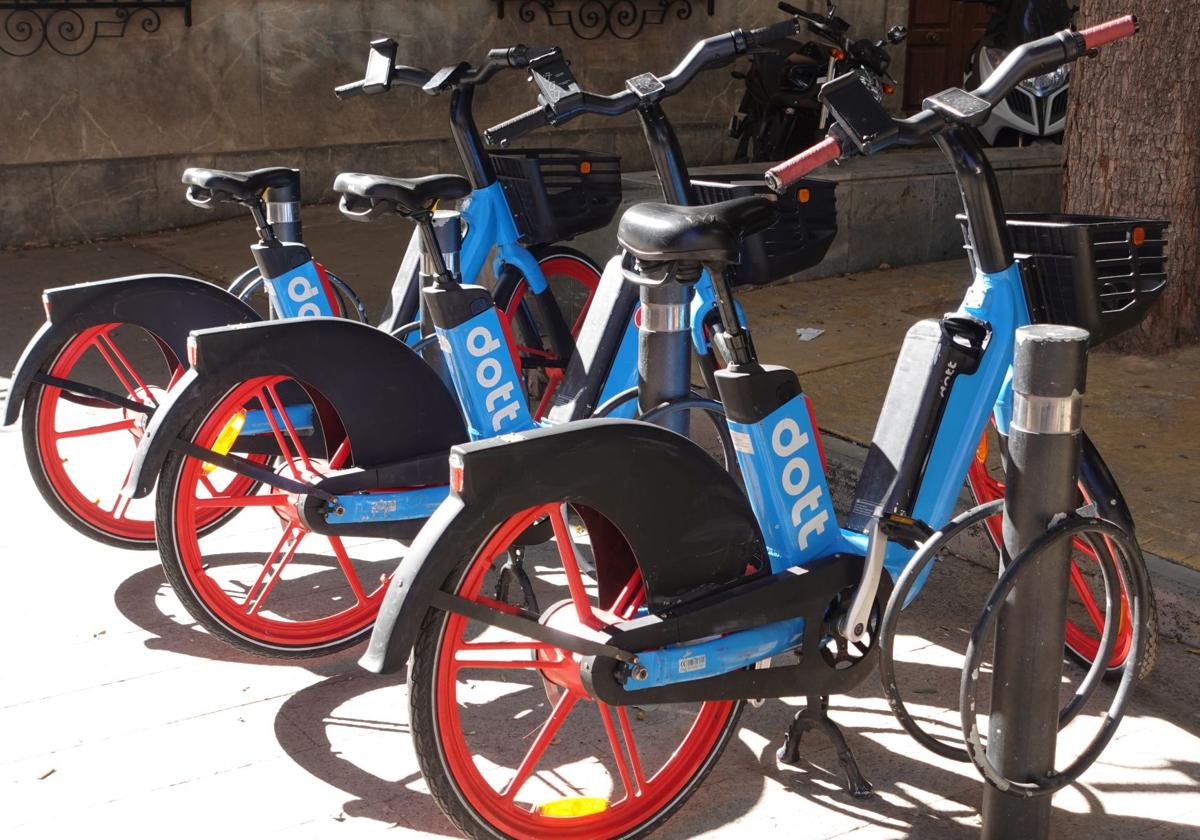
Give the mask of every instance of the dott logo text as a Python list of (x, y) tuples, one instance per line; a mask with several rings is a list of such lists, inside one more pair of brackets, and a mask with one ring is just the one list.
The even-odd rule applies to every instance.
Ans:
[(320, 305), (311, 299), (320, 296), (321, 292), (305, 272), (297, 272), (287, 282), (286, 289), (289, 300), (294, 304), (297, 317), (316, 317), (323, 314)]
[[(771, 435), (772, 450), (779, 457), (788, 459), (782, 468), (781, 477), (782, 488), (787, 496), (796, 499), (791, 511), (791, 522), (798, 530), (797, 541), (801, 550), (807, 550), (811, 537), (825, 533), (829, 518), (828, 509), (822, 504), (823, 492), (821, 485), (812, 481), (812, 468), (802, 452), (810, 443), (808, 432), (802, 432), (794, 419), (786, 416), (776, 424)], [(804, 521), (805, 511), (818, 511), (818, 513)]]
[(469, 353), (479, 360), (474, 372), (474, 382), (487, 392), (484, 398), (484, 408), (491, 419), (493, 432), (498, 432), (505, 421), (517, 420), (519, 413), (519, 406), (514, 398), (515, 384), (511, 381), (503, 382), (504, 367), (498, 359), (490, 355), (503, 346), (485, 326), (476, 326), (467, 334), (466, 345)]

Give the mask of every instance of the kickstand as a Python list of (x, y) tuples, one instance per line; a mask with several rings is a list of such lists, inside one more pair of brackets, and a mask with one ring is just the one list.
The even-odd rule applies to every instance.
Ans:
[(512, 580), (516, 580), (521, 590), (524, 601), (524, 609), (537, 616), (541, 612), (534, 592), (532, 583), (523, 565), (524, 547), (513, 547), (507, 554), (506, 559), (500, 570), (496, 581), (494, 595), (495, 599), (503, 603), (508, 603), (509, 588)]
[(797, 767), (800, 762), (800, 741), (806, 731), (816, 729), (823, 731), (836, 748), (838, 761), (845, 773), (847, 790), (854, 798), (861, 799), (870, 798), (873, 786), (862, 774), (840, 729), (828, 716), (828, 696), (816, 697), (816, 704), (812, 703), (813, 698), (808, 698), (809, 704), (796, 714), (786, 734), (784, 745), (777, 751), (777, 761)]

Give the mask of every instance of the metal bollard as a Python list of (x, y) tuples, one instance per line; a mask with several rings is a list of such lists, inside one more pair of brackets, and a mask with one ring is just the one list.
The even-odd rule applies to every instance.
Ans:
[[(1085, 388), (1088, 332), (1075, 327), (1039, 324), (1017, 330), (1014, 369), (1014, 404), (1005, 474), (1006, 486), (1003, 526), (1004, 560), (1012, 558), (1044, 532), (1054, 517), (1076, 508), (1082, 401)], [(987, 756), (1008, 779), (1032, 779), (1046, 777), (1054, 768), (1069, 578), (1070, 540), (1064, 540), (1039, 556), (1001, 608), (997, 621)], [(1019, 798), (990, 785), (984, 786), (982, 840), (1042, 840), (1050, 835), (1051, 797)]]

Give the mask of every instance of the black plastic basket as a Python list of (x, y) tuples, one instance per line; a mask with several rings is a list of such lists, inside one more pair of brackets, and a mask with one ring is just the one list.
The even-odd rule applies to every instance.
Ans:
[(1012, 214), (1006, 217), (1012, 244), (1022, 270), (1034, 322), (1068, 324), (1089, 330), (1093, 346), (1136, 325), (1166, 286), (1167, 238), (1169, 223), (1159, 220), (1062, 214)]
[(488, 152), (519, 229), (529, 244), (546, 244), (566, 240), (583, 233), (602, 228), (609, 224), (620, 204), (622, 195), (620, 157), (612, 154), (568, 149), (516, 149)]
[[(780, 216), (771, 227), (744, 240), (736, 272), (735, 285), (761, 285), (784, 278), (816, 265), (823, 259), (837, 233), (836, 182), (805, 179), (778, 201)], [(692, 185), (698, 204), (709, 204), (744, 196), (769, 193), (769, 189), (761, 178), (743, 174), (718, 174), (692, 178)]]

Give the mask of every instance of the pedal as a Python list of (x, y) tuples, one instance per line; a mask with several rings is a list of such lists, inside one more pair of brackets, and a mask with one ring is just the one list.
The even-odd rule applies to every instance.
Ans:
[(847, 789), (851, 796), (857, 799), (869, 798), (872, 794), (873, 786), (862, 774), (843, 734), (837, 724), (828, 717), (828, 696), (820, 696), (815, 705), (811, 701), (799, 712), (795, 716), (787, 731), (784, 744), (777, 752), (777, 761), (796, 767), (800, 764), (800, 744), (803, 734), (810, 730), (820, 730), (826, 735), (836, 748), (838, 761), (845, 775)]
[(924, 522), (898, 513), (891, 513), (880, 518), (880, 528), (888, 539), (910, 549), (915, 549), (928, 540), (934, 532), (932, 528)]

